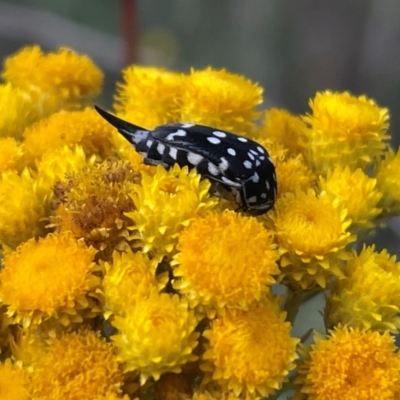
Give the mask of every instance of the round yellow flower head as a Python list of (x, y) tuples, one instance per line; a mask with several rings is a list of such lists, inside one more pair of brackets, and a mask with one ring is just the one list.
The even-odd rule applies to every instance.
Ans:
[(107, 262), (103, 264), (106, 272), (102, 282), (102, 290), (104, 294), (104, 313), (107, 318), (112, 314), (120, 314), (125, 311), (127, 304), (135, 304), (139, 297), (147, 297), (153, 288), (158, 288), (160, 291), (166, 284), (169, 278), (165, 276), (156, 278), (155, 273), (159, 260), (149, 259), (147, 255), (140, 252), (132, 253), (131, 251), (126, 253), (113, 252), (113, 256), (112, 263)]
[(326, 179), (320, 176), (319, 185), (321, 190), (327, 192), (328, 196), (333, 200), (338, 199), (341, 206), (348, 211), (348, 216), (352, 221), (351, 227), (353, 230), (359, 228), (370, 228), (374, 227), (374, 219), (380, 214), (381, 209), (377, 207), (378, 203), (382, 196), (376, 187), (377, 180), (369, 177), (359, 168), (353, 173), (348, 166), (344, 167), (338, 165), (333, 170), (329, 170)]
[(32, 239), (22, 244), (16, 251), (7, 253), (3, 261), (3, 268), (0, 272), (0, 296), (2, 303), (8, 305), (7, 314), (12, 317), (13, 323), (21, 323), (25, 327), (39, 324), (43, 321), (53, 318), (63, 326), (68, 327), (73, 323), (81, 323), (85, 317), (92, 317), (99, 313), (95, 302), (92, 298), (100, 280), (92, 274), (96, 270), (93, 261), (95, 250), (87, 247), (69, 234), (58, 235), (54, 234), (49, 235), (37, 241)]
[(295, 380), (302, 386), (301, 392), (307, 395), (308, 400), (349, 400), (372, 399), (390, 400), (399, 398), (400, 392), (400, 356), (391, 336), (386, 332), (382, 334), (366, 330), (353, 329), (346, 327), (339, 327), (329, 333), (329, 337), (315, 336), (316, 342), (303, 356), (307, 358), (299, 367), (300, 376)]
[(52, 115), (48, 118), (41, 120), (27, 129), (24, 134), (25, 139), (23, 143), (23, 148), (25, 152), (26, 164), (34, 166), (36, 160), (41, 158), (45, 152), (61, 147), (65, 145), (71, 147), (78, 144), (82, 146), (86, 155), (90, 156), (94, 154), (103, 158), (111, 155), (110, 137), (115, 129), (102, 118), (98, 114), (94, 109), (89, 108), (79, 111), (61, 111)]
[(33, 364), (31, 376), (30, 387), (32, 398), (40, 400), (73, 400), (116, 399), (120, 397), (112, 397), (111, 393), (120, 394), (123, 383), (123, 376), (122, 369), (117, 361), (114, 347), (95, 332), (87, 330), (80, 331), (68, 334), (63, 334), (60, 338), (56, 338), (49, 341), (49, 345), (45, 354)]
[(179, 234), (184, 227), (188, 226), (191, 219), (197, 215), (202, 215), (216, 206), (218, 201), (215, 197), (210, 197), (209, 193), (210, 183), (206, 180), (200, 180), (200, 175), (194, 170), (189, 172), (187, 167), (181, 169), (177, 164), (167, 172), (160, 164), (156, 169), (154, 177), (143, 171), (141, 185), (135, 185), (135, 193), (131, 196), (137, 209), (126, 214), (134, 223), (132, 229), (136, 230), (132, 237), (141, 241), (144, 253), (150, 252), (160, 255), (169, 255), (174, 252)]
[(281, 275), (280, 279), (290, 285), (300, 286), (304, 289), (318, 285), (324, 288), (329, 276), (342, 276), (338, 266), (339, 261), (347, 258), (347, 254), (344, 250), (347, 244), (355, 239), (347, 230), (351, 222), (346, 217), (346, 210), (341, 209), (337, 202), (333, 202), (326, 196), (317, 196), (311, 188), (306, 194), (298, 190), (294, 193), (288, 193), (279, 198), (271, 215), (280, 254)]
[(0, 84), (0, 108), (1, 112), (0, 125), (0, 138), (9, 137), (13, 137), (21, 140), (25, 127), (34, 121), (37, 117), (38, 112), (35, 105), (29, 95), (18, 88), (8, 83), (9, 84)]
[(130, 66), (123, 71), (124, 82), (119, 84), (115, 108), (118, 114), (132, 120), (132, 123), (150, 129), (154, 128), (158, 125), (164, 124), (170, 122), (179, 122), (181, 96), (182, 86), (184, 82), (184, 74), (168, 71), (161, 68), (137, 66)]
[(372, 100), (364, 96), (356, 97), (347, 92), (342, 93), (326, 91), (317, 93), (314, 99), (310, 100), (310, 106), (312, 113), (303, 117), (304, 121), (309, 125), (308, 138), (305, 149), (308, 153), (308, 159), (313, 165), (317, 174), (323, 174), (338, 163), (343, 166), (349, 165), (351, 169), (362, 168), (372, 164), (374, 160), (378, 158), (386, 147), (389, 136), (387, 132), (389, 116), (387, 108), (381, 108)]
[(87, 159), (82, 147), (77, 145), (72, 148), (67, 146), (61, 147), (47, 151), (44, 153), (42, 158), (36, 164), (36, 184), (39, 190), (46, 192), (47, 196), (51, 198), (54, 187), (57, 183), (65, 180), (72, 173), (77, 172), (85, 168), (92, 167), (95, 161), (95, 156), (93, 156), (89, 159)]
[(194, 332), (197, 322), (192, 310), (188, 309), (187, 302), (176, 295), (171, 296), (165, 293), (159, 294), (155, 288), (147, 298), (138, 298), (135, 305), (127, 304), (122, 312), (124, 317), (116, 316), (111, 324), (118, 329), (118, 334), (112, 337), (114, 344), (118, 349), (119, 360), (125, 363), (125, 371), (139, 370), (142, 385), (152, 376), (157, 381), (162, 373), (169, 372), (181, 373), (181, 366), (188, 362), (197, 360), (197, 356), (192, 353), (197, 344), (198, 333)]
[(310, 189), (312, 189), (316, 182), (316, 177), (312, 171), (305, 162), (302, 154), (298, 154), (275, 161), (275, 165), (278, 185), (278, 191), (277, 189), (278, 196), (281, 196), (288, 192), (294, 192), (298, 190), (306, 192)]
[(13, 364), (9, 357), (5, 361), (0, 363), (0, 394), (2, 399), (7, 400), (29, 400), (30, 398), (28, 390), (28, 376), (26, 371), (16, 364)]
[(20, 170), (21, 168), (19, 162), (22, 155), (22, 148), (17, 144), (16, 140), (12, 137), (7, 137), (5, 138), (0, 138), (0, 174), (5, 171), (11, 169)]
[(283, 382), (287, 381), (287, 375), (294, 367), (294, 361), (297, 357), (296, 352), (296, 347), (298, 340), (290, 336), (291, 326), (289, 322), (285, 322), (286, 313), (280, 312), (278, 304), (275, 300), (266, 300), (246, 311), (237, 311), (234, 315), (227, 311), (212, 321), (211, 329), (204, 332), (204, 336), (209, 340), (209, 345), (202, 358), (207, 362), (201, 367), (204, 371), (225, 388), (233, 391), (238, 396), (248, 393), (268, 397), (281, 387)]
[(140, 179), (128, 162), (117, 162), (113, 163), (106, 161), (101, 164), (91, 166), (69, 175), (68, 179), (58, 184), (54, 187), (57, 206), (50, 220), (58, 232), (71, 231), (76, 238), (83, 238), (85, 242), (102, 251), (102, 259), (111, 256), (113, 250), (122, 246), (124, 248), (129, 238), (128, 226), (130, 222), (125, 213), (134, 209), (134, 205), (130, 195), (134, 189), (134, 183)]
[(46, 222), (42, 219), (48, 215), (48, 204), (44, 195), (37, 187), (36, 182), (31, 176), (28, 170), (24, 170), (20, 176), (16, 171), (10, 170), (1, 174), (0, 179), (0, 245), (15, 248), (21, 243), (33, 237), (38, 237), (43, 235), (47, 232), (45, 228)]
[(400, 305), (400, 262), (396, 262), (396, 257), (389, 254), (385, 249), (380, 252), (376, 252), (374, 246), (364, 247), (359, 256), (354, 252), (344, 271), (345, 279), (337, 281), (328, 297), (327, 308), (328, 319), (333, 326), (340, 323), (355, 327), (381, 331), (386, 330), (396, 333), (400, 330), (400, 319), (399, 315)]
[(395, 155), (392, 149), (389, 149), (386, 153), (384, 159), (379, 162), (376, 169), (375, 176), (377, 180), (377, 186), (383, 195), (380, 203), (379, 204), (384, 210), (386, 216), (395, 216), (400, 215), (400, 183), (399, 179), (400, 163), (400, 148)]
[(62, 48), (55, 52), (43, 54), (39, 46), (33, 46), (31, 47), (26, 47), (6, 59), (4, 69), (2, 73), (2, 78), (6, 81), (29, 92), (39, 91), (50, 96), (54, 96), (67, 103), (76, 101), (82, 98), (89, 98), (95, 96), (100, 92), (103, 81), (103, 74), (99, 68), (85, 55), (80, 55), (67, 48)]
[(265, 138), (265, 139), (270, 138), (283, 144), (289, 151), (289, 155), (296, 155), (303, 152), (304, 143), (306, 143), (307, 133), (308, 128), (301, 118), (293, 115), (284, 109), (272, 108), (265, 111), (263, 123), (257, 133), (256, 138), (259, 140)]
[(267, 231), (255, 218), (238, 214), (232, 210), (221, 213), (210, 213), (203, 217), (196, 217), (180, 235), (178, 248), (179, 252), (174, 258), (173, 265), (179, 265), (173, 269), (174, 276), (178, 278), (173, 286), (189, 299), (191, 307), (200, 304), (206, 308), (212, 310), (225, 307), (235, 309), (247, 309), (249, 305), (258, 300), (269, 291), (269, 286), (276, 282), (273, 275), (279, 272), (276, 261), (278, 257), (271, 232)]
[(262, 102), (262, 95), (263, 89), (258, 85), (239, 75), (230, 73), (225, 70), (215, 70), (209, 67), (203, 70), (196, 71), (192, 70), (190, 75), (186, 78), (183, 89), (181, 115), (181, 121), (192, 122), (198, 124), (206, 125), (223, 129), (239, 134), (251, 134), (255, 129), (254, 120), (259, 117), (260, 113), (254, 108)]

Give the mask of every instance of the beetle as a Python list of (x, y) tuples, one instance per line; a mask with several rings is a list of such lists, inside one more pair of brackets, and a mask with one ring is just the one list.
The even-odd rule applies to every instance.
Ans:
[(191, 169), (196, 169), (199, 174), (227, 192), (233, 192), (240, 207), (247, 213), (251, 215), (262, 215), (272, 208), (275, 202), (277, 194), (277, 182), (274, 164), (267, 151), (262, 145), (253, 140), (230, 132), (207, 126), (189, 123), (170, 123), (158, 126), (153, 130), (146, 129), (135, 125), (107, 112), (99, 107), (94, 106), (98, 113), (121, 133), (135, 148), (144, 158), (144, 163), (148, 165), (163, 165), (167, 170), (176, 163), (181, 167), (187, 166)]

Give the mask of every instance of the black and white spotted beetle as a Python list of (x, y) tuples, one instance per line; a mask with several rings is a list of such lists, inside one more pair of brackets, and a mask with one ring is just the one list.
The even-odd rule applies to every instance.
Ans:
[(191, 169), (195, 168), (202, 177), (206, 178), (226, 191), (234, 192), (236, 200), (244, 211), (252, 215), (260, 215), (265, 213), (273, 207), (277, 193), (277, 183), (274, 165), (266, 149), (256, 142), (247, 138), (228, 132), (206, 126), (188, 123), (172, 123), (158, 126), (153, 130), (148, 130), (125, 121), (95, 106), (97, 112), (119, 131), (144, 157), (144, 163), (150, 165), (162, 164), (167, 169), (177, 163), (180, 167), (187, 166)]

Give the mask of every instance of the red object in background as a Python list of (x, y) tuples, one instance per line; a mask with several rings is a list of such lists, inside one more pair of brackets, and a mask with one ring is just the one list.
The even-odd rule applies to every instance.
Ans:
[(120, 0), (121, 24), (121, 34), (123, 42), (123, 67), (138, 61), (137, 58), (137, 0)]

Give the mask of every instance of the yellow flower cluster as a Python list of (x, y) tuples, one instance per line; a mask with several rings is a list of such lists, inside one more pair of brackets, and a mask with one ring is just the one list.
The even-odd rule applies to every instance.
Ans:
[(176, 121), (189, 122), (216, 127), (245, 135), (249, 135), (255, 131), (255, 120), (260, 114), (255, 107), (262, 103), (262, 87), (238, 75), (230, 73), (225, 70), (216, 70), (209, 68), (199, 71), (193, 70), (187, 75), (166, 71), (162, 69), (136, 66), (130, 66), (123, 71), (124, 83), (120, 84), (118, 93), (116, 97), (117, 101), (116, 110), (120, 116), (131, 120), (137, 125), (151, 128), (164, 123)]
[[(386, 250), (376, 251), (374, 246), (355, 247), (387, 217), (400, 215), (400, 153), (389, 148), (388, 110), (367, 97), (327, 91), (315, 94), (307, 115), (293, 115), (282, 109), (261, 110), (263, 88), (242, 76), (209, 67), (184, 74), (153, 67), (129, 66), (123, 72), (123, 82), (118, 84), (113, 106), (119, 116), (148, 129), (171, 121), (208, 125), (249, 137), (267, 148), (276, 167), (278, 194), (273, 210), (256, 218), (238, 210), (233, 198), (189, 167), (176, 164), (170, 167), (144, 165), (143, 157), (91, 107), (90, 100), (101, 91), (103, 74), (88, 57), (63, 49), (45, 54), (38, 46), (28, 47), (5, 60), (0, 92), (0, 154), (0, 397), (10, 399), (122, 400), (137, 399), (253, 400), (278, 395), (295, 386), (294, 399), (323, 400), (373, 398), (392, 399), (400, 397), (399, 357), (389, 333), (400, 332), (400, 264)], [(291, 333), (297, 310), (310, 296), (326, 293), (325, 333), (315, 334), (315, 345), (303, 346)], [(284, 296), (275, 295), (275, 283), (286, 286)]]
[(302, 389), (293, 398), (297, 400), (302, 399), (320, 400), (325, 399), (337, 400), (344, 399), (352, 400), (367, 399), (397, 399), (400, 394), (400, 355), (397, 351), (393, 338), (387, 332), (381, 334), (363, 329), (354, 329), (343, 326), (339, 326), (330, 332), (327, 338), (318, 335), (314, 338), (316, 343), (308, 348), (303, 348), (301, 352), (304, 357), (298, 366), (299, 375), (296, 380)]

